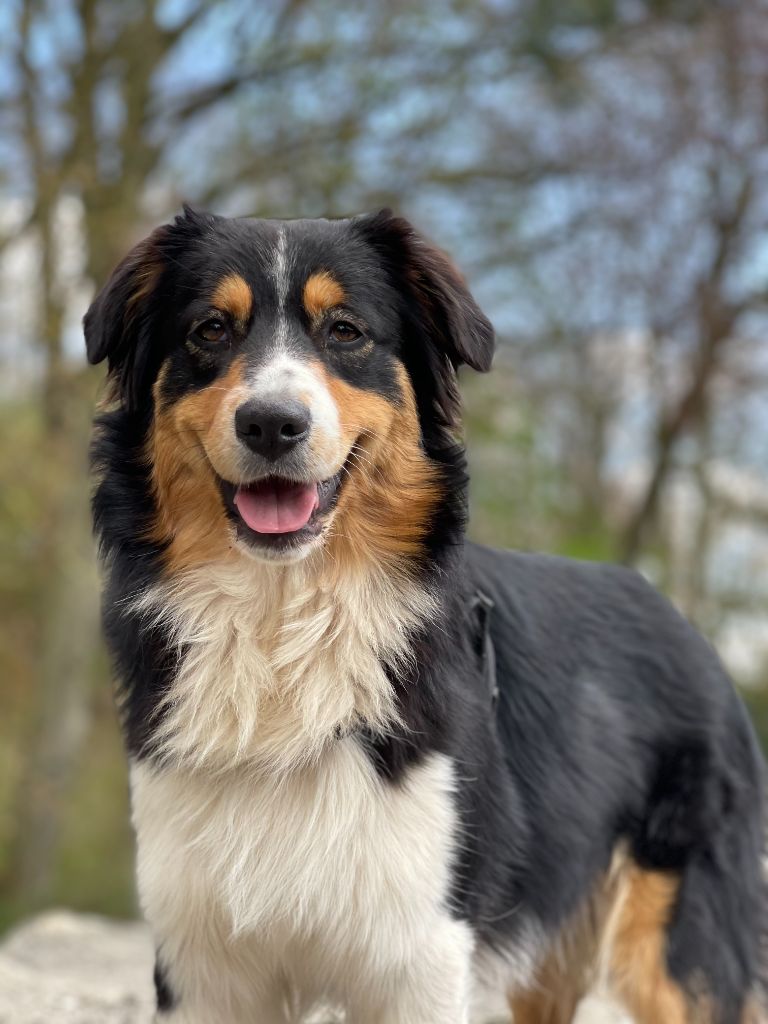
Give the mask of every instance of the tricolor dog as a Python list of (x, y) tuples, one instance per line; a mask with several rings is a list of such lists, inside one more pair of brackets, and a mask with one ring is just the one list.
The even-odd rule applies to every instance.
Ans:
[(224, 218), (189, 211), (139, 244), (115, 271), (84, 319), (88, 357), (108, 364), (107, 390), (94, 431), (94, 516), (104, 569), (104, 618), (128, 754), (141, 903), (157, 944), (158, 1020), (166, 1024), (273, 1024), (304, 1020), (322, 1005), (342, 1011), (348, 1024), (462, 1024), (479, 1021), (489, 1000), (503, 999), (518, 1024), (566, 1023), (590, 985), (606, 986), (639, 1024), (742, 1024), (759, 1019), (759, 949), (764, 926), (762, 758), (744, 709), (711, 647), (638, 575), (621, 568), (491, 550), (465, 541), (467, 482), (456, 377), (459, 365), (490, 369), (494, 330), (448, 259), (390, 212), (350, 219), (283, 222)]

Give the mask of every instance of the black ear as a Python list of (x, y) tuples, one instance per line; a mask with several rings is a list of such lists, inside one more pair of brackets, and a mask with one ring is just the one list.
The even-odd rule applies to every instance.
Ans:
[(153, 297), (157, 290), (164, 271), (163, 245), (171, 229), (166, 225), (155, 230), (148, 238), (136, 245), (114, 271), (89, 308), (83, 320), (87, 355), (90, 363), (95, 364), (107, 359), (110, 376), (116, 381), (121, 396), (129, 405), (133, 404), (140, 381), (146, 368), (151, 345), (150, 328), (153, 317)]
[(443, 252), (426, 241), (406, 219), (394, 215), (387, 209), (376, 214), (361, 217), (355, 223), (388, 264), (390, 273), (416, 304), (416, 312), (422, 326), (435, 346), (445, 354), (455, 368), (462, 364), (484, 372), (490, 370), (495, 346), (495, 333), (492, 325), (477, 304), (457, 269)]
[(440, 435), (443, 441), (451, 439), (461, 427), (461, 402), (456, 373), (459, 364), (466, 364), (480, 371), (490, 370), (494, 349), (494, 329), (473, 298), (460, 275), (446, 255), (425, 241), (408, 221), (385, 210), (355, 219), (352, 223), (373, 249), (403, 301), (405, 338), (402, 348), (402, 359), (413, 382), (423, 431)]

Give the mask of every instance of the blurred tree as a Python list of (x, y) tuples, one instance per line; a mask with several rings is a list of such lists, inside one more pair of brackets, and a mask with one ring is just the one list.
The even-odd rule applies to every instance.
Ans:
[[(590, 522), (613, 538), (606, 553), (634, 563), (655, 552), (670, 568), (671, 531), (681, 493), (688, 497), (688, 538), (700, 528), (700, 544), (682, 544), (688, 563), (665, 579), (691, 614), (718, 597), (706, 594), (723, 574), (711, 572), (713, 553), (730, 518), (711, 511), (729, 504), (718, 473), (724, 463), (739, 468), (753, 508), (752, 525), (757, 534), (764, 529), (758, 496), (767, 463), (763, 433), (748, 429), (750, 422), (766, 423), (764, 333), (768, 329), (764, 237), (768, 208), (761, 182), (768, 155), (768, 29), (760, 3), (691, 4), (535, 4), (525, 19), (533, 57), (526, 71), (510, 72), (504, 91), (482, 93), (495, 132), (481, 159), (452, 174), (449, 184), (491, 195), (477, 219), (488, 241), (474, 272), (491, 283), (490, 301), (506, 312), (524, 398), (533, 398), (539, 443), (560, 470), (564, 535), (588, 532)], [(742, 611), (754, 610), (756, 574), (742, 597)], [(493, 184), (506, 172), (516, 187), (505, 190)], [(493, 232), (490, 217), (510, 228)], [(509, 102), (512, 83), (518, 88), (517, 102)]]

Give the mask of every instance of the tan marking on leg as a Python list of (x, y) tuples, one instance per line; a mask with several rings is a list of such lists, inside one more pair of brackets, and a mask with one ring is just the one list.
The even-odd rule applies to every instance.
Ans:
[(512, 1011), (514, 1024), (571, 1024), (581, 999), (584, 994), (580, 989), (573, 987), (558, 971), (546, 971), (538, 977), (539, 989), (530, 990), (510, 999), (510, 1007)]
[(616, 885), (616, 868), (612, 867), (594, 894), (564, 927), (535, 973), (531, 985), (525, 991), (512, 993), (509, 998), (514, 1024), (571, 1024), (581, 1001), (592, 985), (601, 931), (610, 908)]
[(754, 997), (749, 1000), (742, 1017), (742, 1024), (767, 1024), (768, 1020), (768, 1010), (758, 997)]
[(686, 1024), (705, 1020), (703, 1005), (696, 1011), (681, 988), (668, 974), (666, 955), (667, 931), (679, 889), (679, 879), (676, 875), (642, 870), (634, 865), (628, 865), (625, 870), (620, 893), (606, 933), (611, 988), (633, 1016), (637, 1024)]
[(218, 284), (211, 298), (212, 304), (223, 312), (229, 313), (237, 323), (246, 323), (251, 315), (253, 298), (251, 288), (240, 274), (233, 272), (223, 278)]
[(303, 293), (303, 305), (308, 315), (312, 318), (318, 317), (326, 310), (343, 304), (345, 300), (345, 292), (340, 283), (327, 271), (319, 271), (311, 275), (305, 283)]

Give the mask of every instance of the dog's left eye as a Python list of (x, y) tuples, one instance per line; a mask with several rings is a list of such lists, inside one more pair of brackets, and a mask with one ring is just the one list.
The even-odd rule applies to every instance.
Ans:
[(336, 321), (331, 327), (330, 332), (331, 336), (335, 341), (343, 343), (353, 342), (359, 339), (362, 335), (360, 331), (352, 324), (346, 321)]
[(212, 318), (197, 327), (193, 333), (195, 337), (209, 343), (220, 343), (226, 340), (228, 336), (228, 332), (226, 326), (221, 319)]

